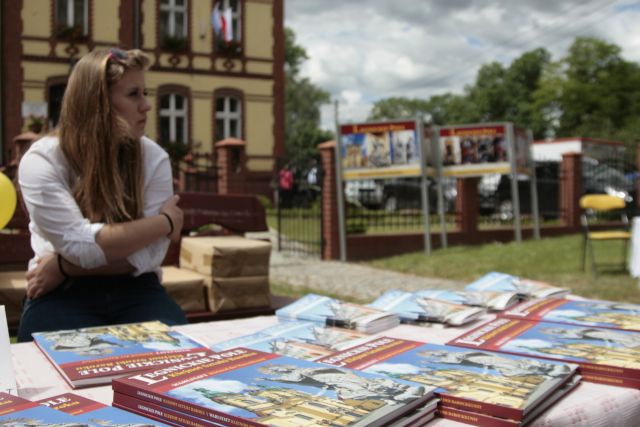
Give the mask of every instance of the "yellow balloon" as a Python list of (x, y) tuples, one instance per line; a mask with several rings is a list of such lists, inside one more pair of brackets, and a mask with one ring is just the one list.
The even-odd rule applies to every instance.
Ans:
[(4, 228), (13, 216), (16, 207), (17, 199), (15, 187), (9, 178), (0, 171), (0, 229)]

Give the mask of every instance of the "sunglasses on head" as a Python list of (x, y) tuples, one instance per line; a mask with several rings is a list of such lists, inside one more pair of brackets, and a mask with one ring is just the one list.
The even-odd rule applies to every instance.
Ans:
[(110, 60), (123, 61), (127, 59), (129, 54), (125, 51), (121, 49), (117, 48), (110, 48), (109, 51), (108, 59)]

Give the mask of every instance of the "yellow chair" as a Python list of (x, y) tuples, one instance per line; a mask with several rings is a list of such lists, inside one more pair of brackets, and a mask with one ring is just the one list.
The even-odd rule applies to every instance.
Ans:
[[(627, 250), (631, 235), (629, 228), (629, 222), (625, 210), (625, 203), (624, 199), (618, 197), (602, 194), (589, 194), (581, 197), (579, 202), (583, 212), (581, 218), (582, 225), (584, 230), (583, 237), (581, 268), (585, 271), (586, 265), (587, 250), (590, 254), (592, 275), (597, 276), (597, 268), (593, 245), (593, 241), (613, 241), (617, 240), (623, 242), (623, 249), (621, 266), (623, 270), (626, 269)], [(619, 214), (623, 227), (620, 229), (616, 229), (591, 231), (590, 226), (597, 217), (606, 213)]]

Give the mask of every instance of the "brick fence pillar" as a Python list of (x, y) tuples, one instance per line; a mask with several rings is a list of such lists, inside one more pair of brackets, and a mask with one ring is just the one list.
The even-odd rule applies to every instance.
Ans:
[(478, 229), (479, 203), (478, 189), (479, 177), (472, 177), (468, 178), (458, 178), (456, 181), (457, 194), (456, 199), (456, 221), (461, 232), (467, 234), (471, 234), (476, 233)]
[(336, 141), (332, 140), (317, 145), (320, 152), (323, 172), (322, 177), (322, 235), (323, 243), (322, 259), (327, 260), (336, 259), (340, 259), (339, 246), (338, 200), (336, 186), (336, 180), (337, 172), (335, 164), (335, 159)]
[(227, 138), (216, 143), (215, 147), (217, 155), (217, 160), (216, 164), (218, 171), (218, 194), (224, 194), (245, 193), (246, 171), (246, 142), (235, 138)]
[(579, 200), (582, 195), (583, 190), (582, 185), (582, 157), (581, 153), (567, 153), (562, 155), (561, 176), (560, 184), (561, 210), (562, 220), (567, 227), (577, 230), (581, 228), (580, 221), (580, 213)]

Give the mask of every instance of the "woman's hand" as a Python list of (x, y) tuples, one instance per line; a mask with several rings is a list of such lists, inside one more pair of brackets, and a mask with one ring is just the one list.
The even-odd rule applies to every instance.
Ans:
[(179, 195), (173, 195), (164, 203), (160, 209), (160, 213), (163, 214), (169, 215), (170, 218), (173, 225), (173, 229), (171, 233), (168, 237), (174, 242), (179, 242), (183, 225), (183, 211), (176, 205), (179, 201)]
[(31, 299), (36, 299), (52, 291), (64, 281), (64, 277), (58, 267), (57, 258), (57, 254), (53, 253), (54, 254), (49, 254), (39, 259), (36, 267), (26, 273), (27, 285), (27, 297)]

